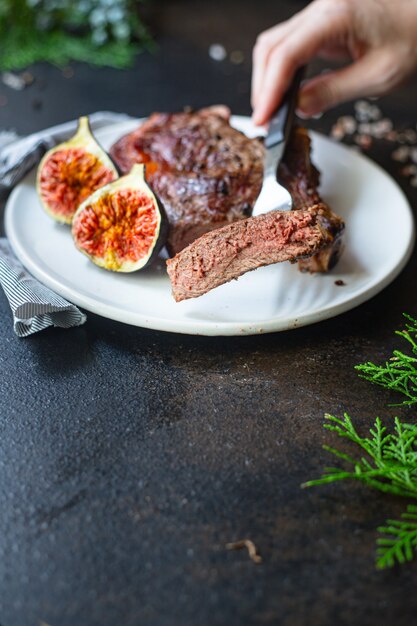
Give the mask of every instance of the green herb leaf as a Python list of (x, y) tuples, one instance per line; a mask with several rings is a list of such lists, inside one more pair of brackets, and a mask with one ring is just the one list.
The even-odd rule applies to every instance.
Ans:
[(383, 569), (391, 567), (397, 563), (402, 564), (413, 559), (417, 554), (417, 505), (409, 505), (406, 512), (403, 513), (400, 520), (387, 520), (386, 525), (378, 528), (379, 536), (377, 540), (377, 553), (376, 564), (378, 569)]
[(334, 482), (340, 480), (352, 479), (384, 492), (407, 497), (417, 498), (417, 425), (403, 424), (395, 417), (395, 429), (394, 433), (388, 433), (378, 417), (369, 432), (370, 437), (361, 437), (355, 429), (349, 416), (345, 414), (343, 420), (331, 415), (324, 416), (328, 422), (324, 424), (325, 428), (337, 433), (339, 437), (348, 439), (365, 451), (367, 456), (354, 457), (336, 449), (327, 446), (323, 448), (353, 467), (349, 470), (342, 468), (327, 468), (320, 478), (307, 482), (302, 486), (309, 487)]
[[(400, 496), (417, 499), (417, 424), (402, 423), (397, 417), (393, 433), (389, 433), (378, 417), (369, 432), (369, 436), (360, 436), (355, 428), (349, 415), (345, 414), (343, 420), (331, 415), (326, 415), (325, 428), (350, 441), (359, 449), (356, 457), (332, 447), (324, 446), (324, 449), (342, 461), (347, 467), (337, 467), (325, 468), (323, 474), (320, 478), (304, 483), (303, 488), (331, 483), (342, 480), (356, 480), (373, 489)], [(381, 569), (411, 560), (417, 553), (417, 505), (410, 505), (400, 520), (388, 520), (385, 526), (378, 528), (380, 535), (377, 541), (377, 551), (376, 566)], [(362, 456), (363, 450), (366, 456)]]
[[(344, 480), (356, 480), (371, 488), (384, 492), (417, 500), (417, 424), (402, 423), (397, 417), (394, 421), (394, 431), (389, 433), (378, 417), (369, 432), (369, 436), (360, 436), (347, 413), (342, 420), (332, 415), (326, 415), (325, 428), (337, 434), (339, 438), (347, 439), (359, 449), (354, 456), (329, 446), (323, 448), (343, 462), (344, 466), (325, 468), (320, 478), (307, 482), (302, 486), (309, 487)], [(408, 321), (405, 330), (395, 333), (407, 342), (411, 353), (394, 350), (390, 359), (382, 366), (369, 362), (355, 367), (361, 377), (384, 388), (401, 393), (406, 399), (400, 405), (412, 405), (417, 403), (417, 320), (410, 315), (404, 314)], [(417, 556), (417, 506), (410, 504), (400, 520), (387, 520), (386, 525), (378, 528), (379, 536), (377, 540), (376, 567), (382, 569), (405, 563)]]
[(377, 365), (371, 362), (364, 363), (355, 367), (361, 377), (373, 383), (390, 390), (396, 391), (404, 395), (407, 399), (398, 404), (409, 405), (417, 404), (417, 320), (409, 315), (403, 314), (409, 322), (406, 325), (406, 329), (402, 331), (397, 331), (396, 334), (406, 340), (411, 348), (412, 355), (403, 352), (399, 350), (395, 350), (389, 360), (383, 365)]

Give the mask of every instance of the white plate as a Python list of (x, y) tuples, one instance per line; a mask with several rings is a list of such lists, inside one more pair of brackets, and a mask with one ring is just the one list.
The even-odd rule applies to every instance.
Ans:
[[(137, 326), (180, 333), (210, 335), (232, 335), (251, 334), (286, 330), (332, 317), (359, 305), (379, 292), (396, 277), (409, 259), (414, 244), (414, 224), (409, 204), (397, 184), (379, 167), (365, 157), (318, 134), (313, 133), (313, 158), (322, 173), (322, 195), (332, 208), (346, 220), (345, 250), (341, 260), (334, 270), (324, 275), (306, 275), (299, 272), (296, 265), (285, 263), (258, 269), (199, 298), (178, 303), (173, 300), (164, 261), (160, 260), (153, 267), (134, 274), (116, 274), (98, 268), (74, 248), (69, 228), (53, 222), (41, 208), (35, 190), (35, 174), (31, 173), (12, 193), (7, 204), (5, 220), (6, 231), (13, 249), (21, 261), (32, 274), (55, 291), (76, 304), (99, 315)], [(104, 148), (109, 148), (114, 141), (137, 126), (137, 122), (124, 122), (96, 133)], [(248, 118), (234, 117), (234, 125), (251, 136), (257, 133)], [(346, 285), (337, 287), (336, 280), (342, 280)]]

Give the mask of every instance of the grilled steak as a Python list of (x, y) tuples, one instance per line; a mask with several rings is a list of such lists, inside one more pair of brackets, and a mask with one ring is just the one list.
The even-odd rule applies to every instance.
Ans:
[(293, 261), (316, 254), (322, 248), (329, 245), (333, 239), (332, 231), (338, 227), (337, 219), (324, 204), (316, 204), (310, 208), (284, 212), (276, 211), (232, 223), (224, 227), (205, 234), (196, 240), (167, 262), (167, 269), (172, 285), (173, 297), (177, 301), (200, 296), (212, 289), (258, 267), (284, 261)]
[(171, 114), (155, 113), (135, 131), (121, 138), (111, 149), (110, 154), (124, 174), (137, 162), (147, 163), (147, 179), (163, 203), (170, 222), (168, 249), (174, 255), (202, 234), (250, 215), (262, 184), (263, 166), (263, 147), (261, 141), (250, 139), (229, 125), (230, 112), (227, 108), (218, 106), (197, 111)]
[[(311, 142), (307, 129), (296, 127), (292, 132), (287, 145), (284, 156), (278, 168), (278, 180), (291, 194), (293, 202), (293, 210), (306, 209), (317, 203), (325, 204), (318, 193), (318, 188), (320, 180), (320, 173), (312, 163), (310, 158)], [(327, 211), (329, 217), (330, 243), (310, 258), (300, 260), (298, 264), (301, 271), (318, 272), (326, 272), (336, 264), (342, 251), (342, 236), (344, 229), (344, 223), (340, 218), (332, 213), (328, 206)]]
[[(147, 163), (147, 178), (164, 205), (170, 222), (170, 230), (167, 247), (170, 254), (175, 254), (205, 233), (241, 220), (250, 215), (262, 184), (264, 147), (258, 139), (250, 139), (229, 125), (230, 112), (226, 107), (218, 106), (197, 111), (171, 114), (155, 113), (135, 131), (121, 138), (111, 149), (111, 155), (123, 173), (127, 173), (135, 162)], [(310, 160), (310, 140), (306, 129), (297, 128), (293, 131), (278, 171), (278, 179), (291, 193), (293, 200), (293, 212), (303, 211), (319, 203), (326, 215), (327, 245), (321, 245), (318, 253), (299, 259), (299, 269), (310, 272), (327, 271), (337, 262), (340, 254), (344, 224), (323, 202), (318, 192), (320, 174)], [(200, 260), (203, 265), (210, 256), (204, 245), (195, 249), (206, 256)], [(254, 267), (265, 264), (262, 257), (258, 260), (253, 257)], [(296, 256), (289, 250), (289, 258), (304, 257), (305, 253)], [(260, 247), (252, 246), (252, 253), (256, 255)]]

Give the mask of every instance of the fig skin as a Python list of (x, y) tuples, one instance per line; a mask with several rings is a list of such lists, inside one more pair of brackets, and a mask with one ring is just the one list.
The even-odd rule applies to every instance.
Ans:
[(97, 189), (118, 178), (119, 174), (117, 167), (95, 139), (90, 128), (88, 117), (84, 116), (79, 119), (78, 129), (73, 137), (49, 150), (38, 165), (36, 187), (43, 208), (57, 222), (71, 224), (73, 216), (81, 203)]
[[(72, 224), (72, 234), (76, 248), (88, 257), (93, 263), (107, 270), (126, 273), (140, 270), (151, 264), (165, 244), (168, 236), (168, 220), (163, 206), (145, 180), (145, 165), (136, 163), (130, 173), (97, 190), (81, 204), (74, 216)], [(156, 230), (150, 235), (149, 228)], [(133, 202), (131, 208), (128, 202)]]

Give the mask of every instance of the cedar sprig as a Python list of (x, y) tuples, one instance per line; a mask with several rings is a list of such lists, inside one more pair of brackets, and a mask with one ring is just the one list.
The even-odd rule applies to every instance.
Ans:
[(353, 479), (386, 493), (408, 497), (417, 498), (417, 425), (405, 424), (395, 417), (395, 429), (393, 433), (388, 433), (378, 417), (375, 421), (374, 426), (369, 430), (370, 437), (363, 437), (358, 434), (348, 414), (345, 414), (343, 420), (331, 415), (324, 416), (327, 421), (324, 425), (326, 429), (337, 433), (340, 437), (349, 439), (363, 450), (367, 455), (356, 458), (329, 446), (324, 446), (325, 450), (347, 463), (353, 469), (346, 469), (338, 467), (326, 467), (321, 478), (303, 484), (307, 487), (330, 483), (340, 480)]
[(411, 348), (411, 355), (395, 349), (390, 359), (383, 365), (377, 365), (371, 362), (358, 365), (354, 368), (359, 372), (360, 377), (390, 390), (398, 392), (404, 395), (407, 399), (397, 405), (412, 405), (417, 403), (417, 320), (410, 315), (404, 314), (408, 322), (404, 331), (396, 331), (396, 334), (406, 340)]
[[(417, 499), (417, 425), (404, 423), (395, 417), (394, 432), (389, 433), (378, 417), (369, 432), (369, 436), (361, 436), (355, 428), (349, 415), (345, 414), (343, 420), (331, 415), (326, 415), (325, 428), (354, 443), (361, 451), (361, 456), (353, 456), (329, 446), (323, 446), (326, 450), (344, 462), (345, 467), (327, 467), (320, 478), (304, 483), (304, 488), (350, 479), (358, 481), (371, 488), (390, 494)], [(376, 565), (381, 569), (410, 560), (417, 555), (417, 506), (411, 504), (400, 520), (388, 520), (385, 525), (378, 529)]]
[(397, 563), (402, 564), (413, 559), (417, 553), (417, 505), (409, 505), (405, 513), (402, 514), (400, 520), (387, 520), (386, 525), (378, 528), (379, 536), (377, 540), (376, 564), (379, 569), (383, 569), (391, 567)]

